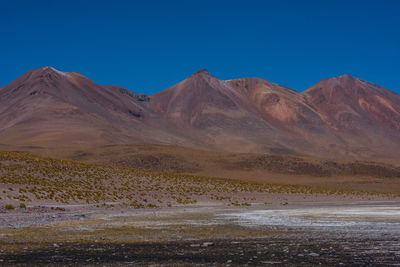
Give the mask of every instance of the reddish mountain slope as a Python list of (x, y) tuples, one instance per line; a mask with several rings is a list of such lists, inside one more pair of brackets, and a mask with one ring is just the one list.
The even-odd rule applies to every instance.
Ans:
[(319, 128), (323, 123), (321, 116), (307, 101), (304, 96), (289, 88), (275, 84), (259, 78), (241, 78), (243, 79), (238, 79), (226, 81), (226, 84), (230, 86), (252, 103), (253, 107), (255, 107), (263, 119), (278, 127), (282, 127), (290, 131), (297, 131), (302, 128)]
[(274, 127), (260, 117), (256, 106), (245, 96), (236, 91), (232, 87), (216, 78), (205, 70), (195, 73), (183, 81), (170, 88), (151, 96), (151, 100), (152, 109), (160, 115), (167, 122), (193, 138), (202, 142), (214, 148), (231, 151), (242, 151), (263, 152), (276, 150), (291, 151), (286, 144), (290, 139), (286, 133)]
[(84, 146), (91, 146), (118, 143), (153, 142), (163, 138), (165, 133), (150, 126), (148, 121), (152, 119), (152, 113), (139, 101), (135, 95), (131, 96), (129, 91), (105, 86), (101, 86), (78, 73), (64, 73), (48, 67), (31, 71), (13, 81), (11, 84), (0, 89), (0, 143), (24, 145), (55, 146), (69, 145)]
[(146, 143), (175, 145), (198, 148), (239, 152), (254, 152), (308, 155), (327, 158), (338, 157), (358, 159), (394, 161), (400, 157), (400, 96), (379, 86), (347, 75), (323, 80), (301, 94), (290, 89), (258, 78), (246, 78), (227, 81), (220, 81), (205, 70), (201, 70), (174, 86), (151, 96), (134, 93), (119, 86), (102, 86), (77, 73), (64, 73), (48, 67), (28, 72), (0, 90), (0, 144), (50, 147), (75, 146), (81, 147), (100, 146), (112, 144), (141, 144)]
[(325, 79), (310, 88), (303, 93), (309, 100), (311, 104), (327, 115), (330, 125), (334, 127), (338, 130), (355, 130), (363, 124), (367, 124), (376, 128), (382, 128), (399, 132), (400, 128), (400, 95), (379, 86), (357, 78), (347, 75), (329, 79)]
[(382, 156), (384, 157), (393, 154), (399, 154), (400, 148), (400, 95), (379, 86), (357, 78), (347, 75), (335, 77), (336, 78), (325, 79), (308, 89), (303, 94), (316, 109), (325, 116), (325, 120), (333, 133), (341, 137), (353, 151), (364, 155), (369, 154), (371, 158)]
[(244, 78), (226, 81), (226, 84), (233, 88), (251, 102), (253, 106), (257, 109), (259, 116), (268, 123), (278, 129), (284, 132), (290, 136), (289, 140), (290, 148), (298, 154), (303, 154), (328, 157), (332, 154), (332, 143), (336, 146), (336, 153), (341, 153), (345, 148), (346, 144), (339, 138), (330, 131), (325, 122), (325, 114), (321, 112), (308, 102), (305, 96), (289, 88), (258, 78)]

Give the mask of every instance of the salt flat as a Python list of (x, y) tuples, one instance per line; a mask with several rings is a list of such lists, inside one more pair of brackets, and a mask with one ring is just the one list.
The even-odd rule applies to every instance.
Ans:
[(263, 226), (276, 226), (299, 227), (332, 227), (336, 231), (341, 230), (334, 227), (353, 226), (357, 227), (364, 226), (373, 226), (381, 228), (391, 228), (400, 231), (400, 207), (392, 205), (347, 205), (343, 206), (317, 206), (311, 207), (305, 206), (301, 206), (282, 208), (257, 209), (239, 212), (226, 213), (219, 215), (231, 219), (232, 221), (242, 225)]

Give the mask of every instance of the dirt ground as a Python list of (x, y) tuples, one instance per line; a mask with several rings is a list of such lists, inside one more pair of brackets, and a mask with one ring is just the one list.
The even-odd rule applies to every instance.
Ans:
[[(218, 206), (207, 206), (186, 208), (130, 210), (118, 209), (104, 210), (96, 214), (91, 213), (81, 214), (68, 221), (14, 228), (7, 227), (0, 230), (0, 264), (15, 266), (144, 266), (261, 266), (269, 265), (284, 266), (300, 265), (305, 266), (321, 265), (326, 266), (395, 266), (400, 263), (400, 220), (399, 203), (377, 202), (361, 202), (350, 204), (306, 204), (292, 207), (284, 206), (262, 206), (229, 208)], [(336, 211), (338, 215), (334, 221), (324, 213)], [(264, 223), (256, 220), (261, 218), (268, 220)], [(267, 211), (268, 216), (257, 216)]]

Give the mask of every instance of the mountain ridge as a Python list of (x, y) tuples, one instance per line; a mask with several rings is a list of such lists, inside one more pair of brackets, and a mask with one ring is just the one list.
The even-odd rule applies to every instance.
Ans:
[(237, 152), (279, 153), (297, 155), (344, 157), (366, 159), (394, 157), (400, 154), (400, 96), (382, 87), (347, 74), (322, 80), (301, 93), (287, 87), (259, 78), (243, 78), (224, 81), (216, 78), (205, 69), (199, 70), (174, 86), (149, 96), (131, 91), (120, 86), (97, 84), (83, 75), (75, 72), (61, 72), (49, 66), (32, 70), (17, 78), (8, 85), (0, 88), (0, 143), (23, 145), (60, 145), (97, 146), (112, 144), (146, 143), (153, 144), (175, 145), (206, 149)]

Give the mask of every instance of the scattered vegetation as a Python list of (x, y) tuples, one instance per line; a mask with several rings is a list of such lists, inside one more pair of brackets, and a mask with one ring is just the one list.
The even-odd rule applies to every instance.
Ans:
[(362, 195), (366, 192), (358, 191), (353, 192), (340, 189), (330, 189), (296, 185), (269, 184), (183, 174), (138, 169), (49, 158), (12, 152), (0, 152), (0, 186), (9, 190), (3, 190), (2, 199), (23, 202), (37, 201), (63, 203), (85, 203), (100, 204), (111, 207), (114, 202), (125, 203), (134, 208), (154, 208), (162, 206), (183, 205), (195, 204), (199, 201), (217, 200), (233, 206), (249, 206), (251, 202), (257, 201), (257, 196), (261, 196), (266, 193), (315, 194), (353, 194)]
[(199, 170), (198, 164), (186, 160), (182, 157), (178, 157), (164, 153), (157, 153), (152, 155), (144, 154), (135, 154), (120, 158), (112, 160), (109, 163), (112, 165), (129, 167), (145, 169), (147, 170), (164, 171), (182, 173), (191, 173), (195, 172)]
[(234, 163), (228, 167), (240, 169), (259, 169), (288, 174), (303, 175), (309, 175), (323, 177), (335, 175), (354, 176), (358, 176), (362, 175), (367, 176), (392, 178), (393, 177), (400, 177), (400, 168), (387, 164), (371, 162), (361, 162), (357, 161), (351, 162), (340, 162), (328, 160), (308, 160), (300, 157), (273, 155), (253, 155)]

